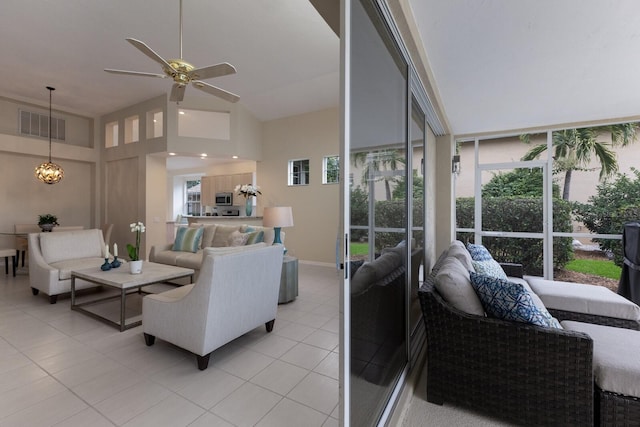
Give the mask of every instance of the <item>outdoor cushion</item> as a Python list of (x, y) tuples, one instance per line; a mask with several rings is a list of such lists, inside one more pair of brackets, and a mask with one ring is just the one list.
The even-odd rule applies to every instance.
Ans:
[(457, 257), (448, 256), (443, 262), (435, 277), (435, 286), (438, 291), (447, 302), (456, 308), (466, 313), (481, 316), (485, 315), (484, 309), (479, 298), (471, 284), (469, 271), (464, 266)]
[(572, 321), (562, 321), (564, 329), (586, 333), (593, 339), (593, 366), (595, 383), (603, 390), (629, 396), (640, 397), (640, 360), (638, 356), (640, 352), (640, 331)]
[(625, 319), (640, 321), (640, 307), (632, 302), (604, 287), (600, 286), (548, 280), (539, 277), (525, 276), (525, 280), (530, 284), (532, 290), (537, 294), (547, 307), (552, 309)]
[(489, 276), (478, 274), (471, 272), (470, 275), (472, 285), (476, 291), (485, 310), (490, 316), (505, 320), (509, 320), (532, 324), (545, 327), (558, 327), (559, 325), (546, 309), (542, 310), (535, 305), (530, 293), (521, 284), (515, 283)]
[(448, 250), (447, 255), (457, 258), (468, 271), (475, 271), (475, 270), (472, 264), (472, 259), (470, 254), (462, 242), (458, 241), (453, 241)]

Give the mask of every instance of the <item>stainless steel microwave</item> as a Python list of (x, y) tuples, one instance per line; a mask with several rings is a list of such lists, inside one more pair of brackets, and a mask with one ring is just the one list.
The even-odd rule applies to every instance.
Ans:
[(222, 192), (220, 193), (216, 193), (215, 198), (215, 202), (216, 206), (232, 206), (233, 204), (233, 193), (229, 192)]

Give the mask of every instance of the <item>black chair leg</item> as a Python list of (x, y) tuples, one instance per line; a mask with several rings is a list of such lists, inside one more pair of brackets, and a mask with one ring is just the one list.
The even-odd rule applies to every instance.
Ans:
[(145, 333), (143, 333), (146, 345), (148, 346), (152, 346), (155, 342), (155, 336)]
[(265, 323), (265, 326), (266, 330), (268, 333), (272, 331), (274, 326), (275, 320), (276, 319), (272, 319), (271, 321)]
[(5, 274), (9, 275), (8, 274), (9, 268), (8, 261), (9, 263), (9, 258), (7, 255), (5, 258)]
[(207, 369), (211, 353), (209, 353), (203, 356), (197, 355), (195, 356), (197, 357), (198, 369), (201, 370), (201, 371)]
[(25, 251), (22, 251), (22, 259), (21, 264), (22, 262), (22, 267), (26, 266), (25, 265)]
[(15, 256), (12, 256), (12, 272), (14, 278), (16, 275), (17, 260)]

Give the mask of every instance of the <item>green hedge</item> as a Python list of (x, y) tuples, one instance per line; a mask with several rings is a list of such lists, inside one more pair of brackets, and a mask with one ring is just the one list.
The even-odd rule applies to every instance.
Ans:
[[(482, 213), (484, 231), (490, 230), (510, 232), (532, 232), (541, 233), (543, 229), (543, 207), (542, 200), (537, 198), (512, 198), (491, 197), (483, 199)], [(482, 243), (491, 253), (498, 262), (511, 262), (523, 264), (525, 274), (536, 275), (543, 275), (543, 239), (504, 238), (500, 237), (483, 237)], [(571, 204), (559, 199), (553, 199), (553, 230), (560, 232), (571, 232)], [(459, 198), (456, 200), (457, 228), (474, 228), (474, 198)], [(555, 238), (553, 246), (554, 250), (554, 268), (560, 268), (573, 258), (572, 238)], [(457, 233), (457, 239), (466, 243), (473, 242), (474, 233)]]

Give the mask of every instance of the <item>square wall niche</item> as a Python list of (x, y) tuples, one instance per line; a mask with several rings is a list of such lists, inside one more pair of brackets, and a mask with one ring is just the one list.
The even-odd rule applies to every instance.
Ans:
[(105, 148), (115, 147), (118, 146), (118, 121), (113, 121), (115, 122), (110, 122), (105, 125)]
[(137, 115), (126, 118), (124, 124), (124, 143), (127, 144), (139, 141), (139, 119), (138, 115)]
[(163, 112), (161, 109), (158, 109), (147, 112), (146, 116), (146, 138), (148, 139), (155, 138), (163, 136)]

